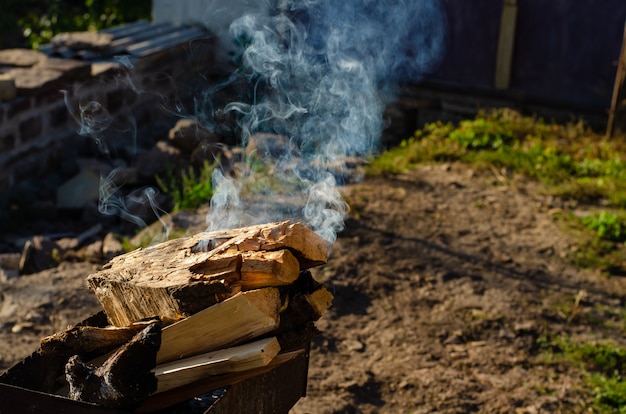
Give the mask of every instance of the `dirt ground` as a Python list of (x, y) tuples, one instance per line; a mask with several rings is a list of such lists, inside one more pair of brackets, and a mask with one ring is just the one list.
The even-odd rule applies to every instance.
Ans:
[[(538, 194), (532, 184), (519, 179), (512, 185), (497, 185), (497, 175), (476, 173), (465, 166), (455, 165), (425, 166), (401, 176), (370, 178), (342, 189), (352, 208), (345, 227), (335, 244), (328, 265), (315, 269), (314, 276), (328, 285), (335, 296), (334, 305), (317, 324), (322, 333), (314, 340), (311, 351), (307, 395), (293, 408), (292, 413), (503, 413), (586, 412), (588, 401), (579, 391), (583, 384), (579, 370), (563, 365), (537, 364), (541, 352), (536, 339), (549, 334), (566, 334), (580, 340), (609, 339), (626, 346), (622, 329), (610, 329), (624, 323), (622, 315), (607, 310), (625, 305), (626, 279), (605, 277), (567, 264), (565, 257), (574, 247), (560, 231), (553, 215), (564, 207), (559, 200)], [(37, 348), (39, 338), (81, 320), (101, 309), (93, 295), (86, 289), (84, 279), (99, 268), (89, 263), (64, 263), (56, 269), (8, 280), (0, 284), (0, 369), (6, 369)]]

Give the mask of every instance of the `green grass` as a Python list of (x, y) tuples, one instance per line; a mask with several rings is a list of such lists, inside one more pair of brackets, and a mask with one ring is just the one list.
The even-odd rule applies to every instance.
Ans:
[(537, 181), (543, 193), (567, 200), (572, 205), (593, 207), (598, 211), (581, 220), (572, 214), (562, 214), (560, 219), (564, 224), (564, 229), (575, 233), (580, 241), (578, 247), (569, 257), (575, 265), (597, 268), (606, 274), (626, 274), (626, 145), (625, 136), (609, 140), (588, 128), (581, 122), (562, 125), (524, 116), (512, 110), (501, 109), (479, 114), (475, 119), (462, 121), (458, 125), (440, 122), (428, 124), (398, 146), (378, 155), (368, 166), (367, 174), (394, 174), (409, 170), (421, 164), (459, 161), (469, 164), (478, 171), (507, 171), (506, 177), (521, 176)]
[(533, 178), (544, 184), (551, 194), (587, 202), (605, 200), (612, 207), (626, 208), (626, 141), (618, 139), (610, 141), (586, 128), (582, 123), (563, 125), (551, 124), (529, 117), (524, 117), (512, 110), (498, 110), (478, 115), (476, 119), (463, 121), (456, 125), (438, 122), (427, 125), (397, 147), (382, 154), (372, 161), (368, 169), (369, 174), (386, 173), (398, 173), (425, 162), (460, 161), (471, 163), (478, 169), (501, 168)]
[(577, 342), (568, 337), (562, 336), (548, 337), (542, 337), (537, 340), (539, 347), (543, 350), (539, 363), (545, 365), (554, 365), (565, 364), (578, 368), (582, 374), (586, 388), (593, 401), (591, 408), (597, 413), (626, 413), (626, 360), (626, 349), (611, 342)]
[(198, 172), (190, 165), (187, 170), (179, 172), (170, 171), (166, 177), (155, 177), (158, 184), (164, 192), (170, 196), (174, 202), (173, 211), (184, 209), (195, 209), (209, 202), (213, 194), (212, 179), (213, 172), (217, 165), (218, 161), (211, 163), (206, 159)]

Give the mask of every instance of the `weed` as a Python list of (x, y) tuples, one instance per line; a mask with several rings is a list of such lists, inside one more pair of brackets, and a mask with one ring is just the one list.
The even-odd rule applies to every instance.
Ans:
[(615, 214), (604, 211), (599, 212), (599, 213), (587, 216), (582, 220), (583, 224), (596, 232), (596, 237), (599, 239), (604, 239), (617, 242), (622, 242), (626, 241), (626, 223), (619, 217)]
[(167, 175), (167, 179), (156, 177), (157, 183), (165, 193), (172, 197), (174, 204), (173, 211), (184, 209), (195, 209), (208, 202), (213, 194), (212, 181), (212, 174), (217, 165), (218, 161), (211, 163), (207, 160), (205, 160), (202, 167), (199, 172), (196, 172), (193, 166), (189, 166), (188, 170), (183, 170), (179, 175), (170, 170)]

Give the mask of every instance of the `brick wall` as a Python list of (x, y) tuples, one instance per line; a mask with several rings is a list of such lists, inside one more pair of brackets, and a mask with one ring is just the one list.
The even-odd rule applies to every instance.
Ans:
[(78, 171), (78, 160), (82, 158), (108, 158), (106, 150), (115, 151), (116, 162), (129, 158), (141, 147), (147, 147), (165, 136), (178, 119), (193, 114), (193, 97), (206, 81), (212, 62), (212, 39), (205, 37), (191, 41), (182, 40), (177, 44), (168, 44), (138, 55), (104, 60), (54, 57), (38, 52), (20, 50), (0, 51), (0, 210), (10, 208), (10, 200), (26, 197), (27, 201), (43, 202), (54, 197), (54, 189)]

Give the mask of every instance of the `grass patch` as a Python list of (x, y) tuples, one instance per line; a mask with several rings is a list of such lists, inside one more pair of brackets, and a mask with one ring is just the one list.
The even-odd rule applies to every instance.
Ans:
[(576, 233), (580, 242), (578, 248), (569, 256), (573, 263), (579, 266), (596, 268), (607, 274), (626, 275), (626, 147), (626, 139), (620, 138), (609, 140), (585, 127), (581, 122), (561, 125), (522, 115), (512, 110), (500, 109), (481, 113), (475, 119), (462, 121), (457, 125), (440, 122), (427, 124), (399, 145), (377, 156), (368, 166), (367, 173), (371, 175), (401, 173), (421, 164), (460, 161), (471, 164), (477, 171), (508, 171), (507, 176), (524, 176), (539, 182), (545, 194), (560, 197), (570, 202), (572, 206), (602, 206), (603, 210), (582, 219), (566, 212), (560, 216), (564, 228)]
[(198, 172), (191, 165), (187, 170), (183, 170), (178, 174), (171, 170), (165, 177), (155, 177), (158, 185), (163, 191), (171, 197), (174, 203), (173, 211), (184, 209), (195, 209), (209, 202), (213, 194), (212, 179), (213, 170), (217, 167), (218, 161), (211, 163), (206, 159)]
[(626, 373), (626, 348), (610, 342), (577, 342), (568, 337), (562, 336), (549, 337), (551, 338), (541, 337), (536, 341), (543, 352), (540, 357), (540, 364), (551, 365), (565, 364), (576, 367), (582, 372), (585, 384), (590, 395), (593, 399), (592, 409), (596, 412), (603, 413), (626, 413), (626, 381), (624, 377)]
[(456, 125), (440, 122), (428, 124), (398, 146), (378, 156), (368, 167), (368, 174), (398, 173), (427, 162), (458, 161), (469, 162), (479, 169), (501, 168), (536, 179), (544, 184), (546, 191), (554, 195), (585, 201), (606, 200), (612, 207), (626, 208), (626, 141), (617, 139), (610, 141), (587, 128), (581, 123), (562, 125), (546, 123), (540, 119), (525, 117), (512, 110), (501, 109), (479, 114), (476, 119), (463, 121)]

